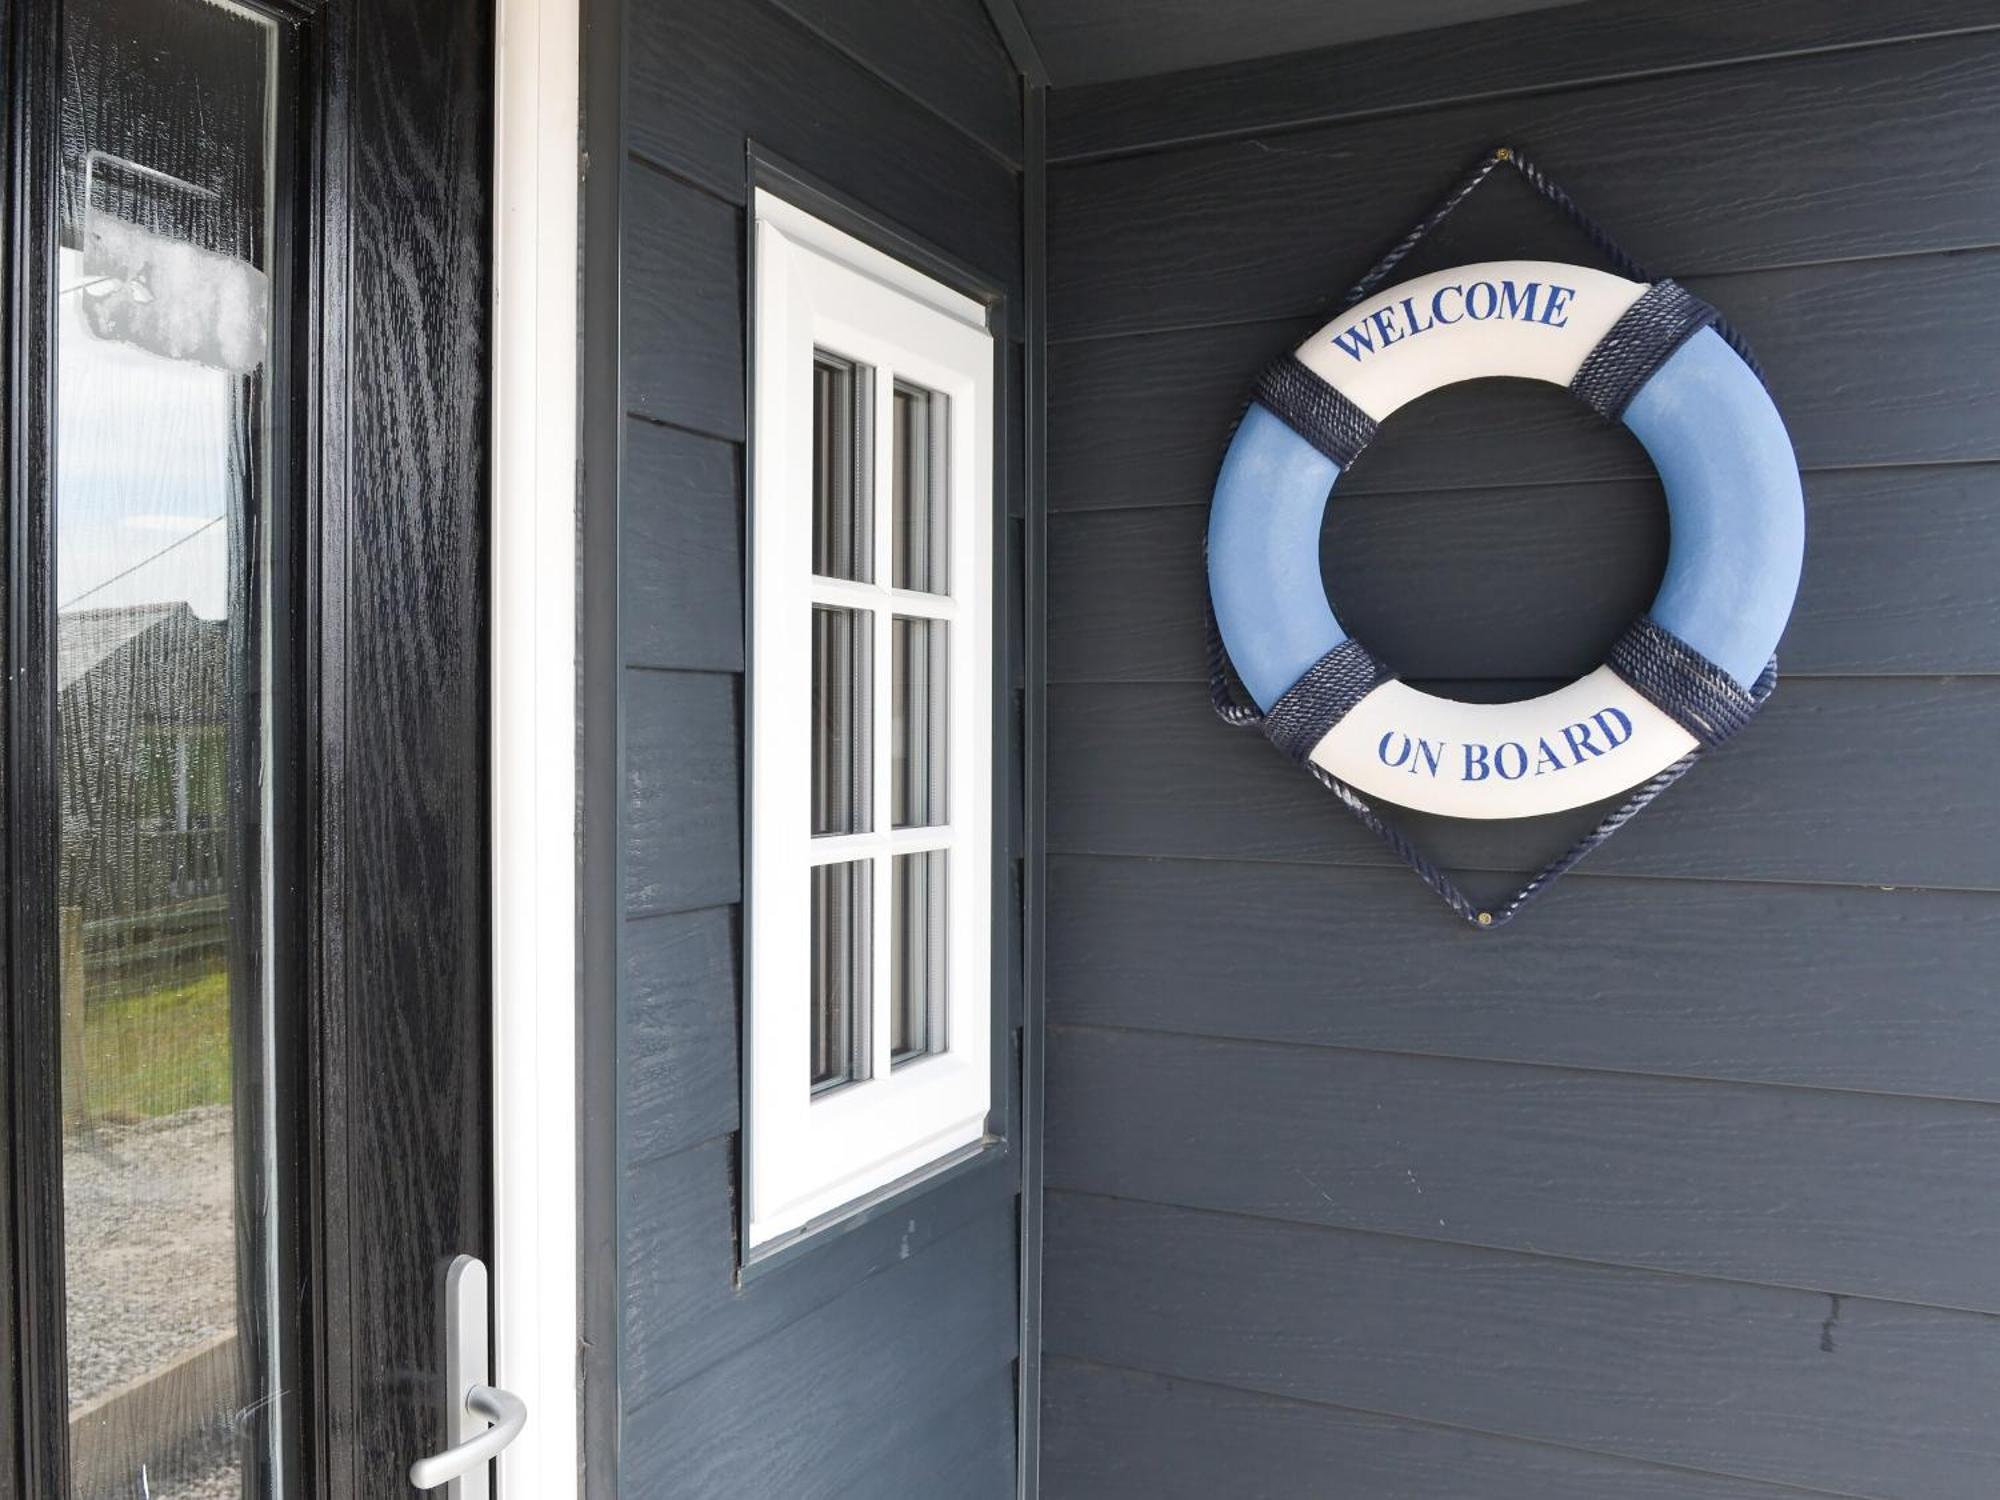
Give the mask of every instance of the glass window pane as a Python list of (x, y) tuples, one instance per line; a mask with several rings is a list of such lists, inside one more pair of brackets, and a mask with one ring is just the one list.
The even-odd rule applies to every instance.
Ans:
[(928, 592), (949, 592), (948, 551), (949, 397), (900, 380), (894, 390), (893, 523), (892, 535), (893, 587)]
[(818, 575), (864, 582), (873, 582), (873, 372), (870, 367), (818, 350), (814, 359), (813, 569)]
[(860, 833), (872, 830), (873, 765), (871, 753), (872, 701), (872, 614), (830, 606), (813, 608), (812, 677), (812, 831), (815, 836)]
[(66, 0), (56, 329), (55, 538), (59, 1009), (71, 1495), (235, 1495), (285, 1472), (276, 1348), (286, 1322), (275, 1222), (283, 1178), (265, 1096), (274, 1010), (291, 1002), (271, 974), (267, 627), (270, 527), (285, 508), (273, 462), (272, 331), (282, 325), (271, 294), (276, 28), (249, 9), (208, 0)]
[(945, 1050), (947, 852), (933, 851), (894, 857), (893, 953), (891, 1011), (891, 1054), (894, 1063)]
[(811, 1085), (815, 1093), (868, 1077), (867, 1019), (871, 1011), (873, 928), (873, 861), (820, 865), (811, 871), (812, 966), (811, 971)]
[(895, 616), (892, 629), (893, 719), (892, 811), (894, 827), (935, 826), (947, 822), (945, 779), (948, 627), (947, 622)]

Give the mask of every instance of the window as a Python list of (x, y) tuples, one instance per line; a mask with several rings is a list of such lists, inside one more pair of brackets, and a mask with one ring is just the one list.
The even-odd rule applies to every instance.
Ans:
[(991, 1099), (993, 488), (994, 347), (983, 305), (761, 190), (755, 204), (755, 377), (752, 453), (748, 977), (746, 1044), (746, 1242), (753, 1252), (970, 1149), (984, 1138)]

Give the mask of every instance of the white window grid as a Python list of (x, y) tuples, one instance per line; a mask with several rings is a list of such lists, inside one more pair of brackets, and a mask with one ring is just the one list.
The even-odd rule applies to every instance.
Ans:
[[(748, 974), (745, 1074), (745, 1230), (752, 1253), (969, 1149), (984, 1137), (991, 1098), (993, 471), (994, 350), (984, 307), (762, 190), (755, 205), (755, 377), (751, 496), (751, 609)], [(872, 829), (814, 838), (810, 826), (810, 621), (815, 605), (872, 615)], [(869, 1077), (815, 1094), (810, 1087), (810, 875), (816, 865), (871, 860), (873, 948), (868, 1018)], [(833, 353), (873, 369), (872, 583), (829, 578), (811, 570), (814, 353)], [(892, 586), (893, 391), (898, 378), (947, 396), (947, 595)], [(947, 644), (945, 735), (946, 824), (892, 828), (893, 618), (945, 621)], [(942, 1024), (944, 1050), (892, 1063), (890, 1012), (894, 858), (936, 851), (947, 854), (945, 999), (932, 1018)]]

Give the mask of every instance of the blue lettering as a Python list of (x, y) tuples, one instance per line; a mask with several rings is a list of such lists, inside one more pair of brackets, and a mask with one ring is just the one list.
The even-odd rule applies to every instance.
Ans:
[[(1493, 765), (1498, 774), (1505, 780), (1518, 780), (1527, 772), (1528, 758), (1525, 748), (1517, 742), (1504, 742), (1496, 748), (1493, 754)], [(1510, 771), (1508, 755), (1511, 750), (1514, 758), (1514, 769)]]
[(1542, 285), (1537, 281), (1526, 282), (1525, 290), (1517, 288), (1513, 280), (1504, 280), (1500, 283), (1501, 291), (1500, 298), (1503, 315), (1518, 320), (1522, 319), (1533, 320), (1537, 318), (1536, 301)]
[(1468, 318), (1479, 322), (1499, 317), (1538, 322), (1557, 327), (1565, 326), (1575, 288), (1530, 281), (1521, 284), (1503, 278), (1498, 284), (1482, 281), (1467, 286), (1456, 283), (1437, 288), (1428, 302), (1428, 316), (1412, 297), (1380, 309), (1332, 336), (1334, 346), (1355, 361), (1435, 327), (1451, 325)]
[(1545, 737), (1538, 740), (1538, 752), (1535, 765), (1535, 775), (1539, 776), (1547, 770), (1559, 771), (1566, 768), (1550, 745), (1549, 740)]
[(1468, 742), (1465, 746), (1465, 768), (1462, 781), (1479, 781), (1489, 778), (1488, 752), (1485, 746)]
[[(1405, 768), (1410, 775), (1424, 773), (1436, 778), (1440, 769), (1444, 742), (1434, 743), (1420, 738), (1414, 739), (1405, 733), (1390, 730), (1384, 734), (1378, 744), (1377, 755), (1382, 764), (1392, 769)], [(1392, 742), (1400, 742), (1391, 755)]]
[(1605, 736), (1610, 748), (1616, 748), (1629, 740), (1633, 736), (1634, 726), (1628, 716), (1621, 710), (1615, 707), (1609, 707), (1593, 715), (1593, 721)]
[(1591, 725), (1586, 721), (1565, 727), (1562, 732), (1570, 750), (1573, 764), (1581, 764), (1585, 750), (1593, 756), (1601, 756), (1604, 752), (1591, 738)]
[(1374, 352), (1374, 344), (1362, 324), (1357, 324), (1350, 327), (1342, 333), (1334, 335), (1333, 343), (1357, 362), (1362, 358), (1361, 351)]

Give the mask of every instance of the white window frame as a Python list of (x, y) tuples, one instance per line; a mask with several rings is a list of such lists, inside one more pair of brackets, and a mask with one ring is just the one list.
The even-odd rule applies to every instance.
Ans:
[[(750, 720), (745, 1061), (745, 1246), (752, 1256), (966, 1154), (985, 1138), (992, 1101), (993, 595), (995, 347), (985, 306), (761, 188), (754, 197), (754, 373), (750, 516)], [(815, 603), (873, 610), (873, 832), (813, 838), (810, 806), (811, 612)], [(815, 864), (874, 860), (871, 1064), (868, 1077), (815, 1095), (811, 1088), (810, 871)], [(813, 359), (825, 349), (874, 368), (874, 584), (831, 580), (812, 573)], [(949, 595), (891, 588), (893, 385), (898, 376), (949, 397)], [(945, 1050), (890, 1065), (890, 869), (895, 854), (948, 850)], [(947, 621), (946, 826), (890, 829), (893, 615)]]
[(573, 0), (498, 0), (495, 62), (493, 451), (490, 583), (492, 816), (493, 1381), (526, 1401), (532, 1420), (497, 1460), (502, 1494), (573, 1500), (579, 1495), (577, 1010), (577, 508), (578, 228), (581, 13)]

